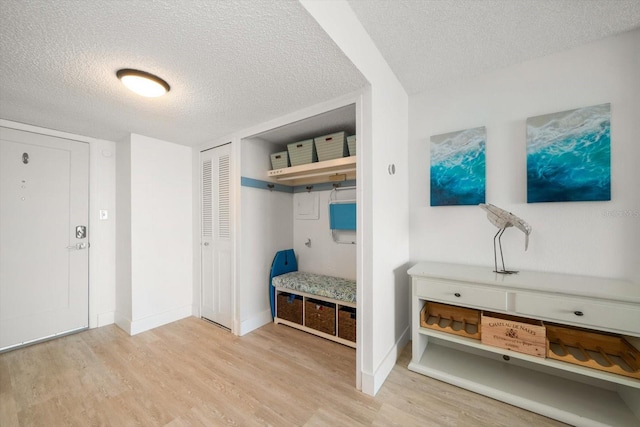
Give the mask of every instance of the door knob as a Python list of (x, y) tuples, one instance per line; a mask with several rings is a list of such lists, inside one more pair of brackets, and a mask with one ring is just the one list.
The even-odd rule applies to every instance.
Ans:
[(209, 242), (204, 242), (203, 245), (205, 246), (209, 246)]

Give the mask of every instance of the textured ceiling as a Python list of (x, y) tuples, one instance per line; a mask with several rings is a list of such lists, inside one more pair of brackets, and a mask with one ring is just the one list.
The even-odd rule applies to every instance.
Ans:
[[(296, 0), (0, 0), (0, 118), (115, 141), (132, 132), (187, 145), (199, 144), (361, 88), (367, 81)], [(572, 47), (640, 26), (640, 0), (436, 0), (349, 0), (350, 4), (409, 94)], [(114, 76), (118, 68), (140, 68), (165, 78), (173, 88), (167, 96), (155, 99), (144, 99), (126, 90)]]
[(362, 0), (347, 0), (355, 13), (409, 94), (413, 94), (534, 58), (565, 50), (595, 40), (640, 27), (640, 0), (384, 0), (380, 1)]
[[(353, 91), (367, 84), (364, 78), (297, 1), (249, 0), (172, 0), (162, 1), (140, 0), (48, 0), (0, 0), (0, 118), (110, 140), (120, 140), (132, 132), (187, 145), (195, 145)], [(139, 68), (162, 77), (171, 85), (171, 93), (161, 98), (145, 99), (126, 90), (114, 76), (119, 68)]]

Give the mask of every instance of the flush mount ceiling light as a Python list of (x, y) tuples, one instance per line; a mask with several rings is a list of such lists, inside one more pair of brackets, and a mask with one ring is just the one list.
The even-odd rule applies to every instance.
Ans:
[(169, 91), (170, 87), (168, 83), (159, 77), (143, 71), (131, 69), (122, 69), (117, 71), (116, 75), (127, 88), (142, 96), (149, 97), (158, 97), (163, 95)]

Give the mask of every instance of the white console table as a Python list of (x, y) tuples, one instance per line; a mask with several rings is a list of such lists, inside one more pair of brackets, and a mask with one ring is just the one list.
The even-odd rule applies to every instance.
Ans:
[(541, 358), (483, 344), (478, 340), (421, 327), (419, 314), (426, 302), (430, 301), (507, 314), (561, 324), (620, 334), (637, 347), (640, 341), (640, 285), (620, 280), (538, 272), (524, 271), (511, 275), (495, 274), (492, 268), (429, 262), (422, 262), (409, 269), (412, 280), (412, 360), (409, 365), (410, 370), (576, 426), (640, 426), (640, 380), (548, 358)]

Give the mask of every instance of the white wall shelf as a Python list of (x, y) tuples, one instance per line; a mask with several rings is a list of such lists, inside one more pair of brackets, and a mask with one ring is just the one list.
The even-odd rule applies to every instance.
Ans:
[[(576, 426), (640, 426), (640, 380), (633, 378), (547, 358), (536, 357), (484, 344), (478, 340), (420, 327), (420, 313), (426, 302), (433, 301), (459, 306), (492, 311), (617, 333), (629, 337), (640, 337), (640, 305), (638, 301), (640, 289), (631, 283), (614, 279), (590, 278), (541, 272), (523, 272), (508, 277), (491, 272), (490, 268), (427, 262), (418, 264), (409, 270), (412, 280), (412, 359), (408, 369)], [(551, 297), (561, 309), (547, 303)], [(572, 285), (581, 284), (581, 288)]]
[(357, 156), (350, 156), (321, 162), (317, 162), (268, 171), (268, 178), (274, 179), (280, 184), (292, 186), (329, 182), (338, 182), (355, 179)]

